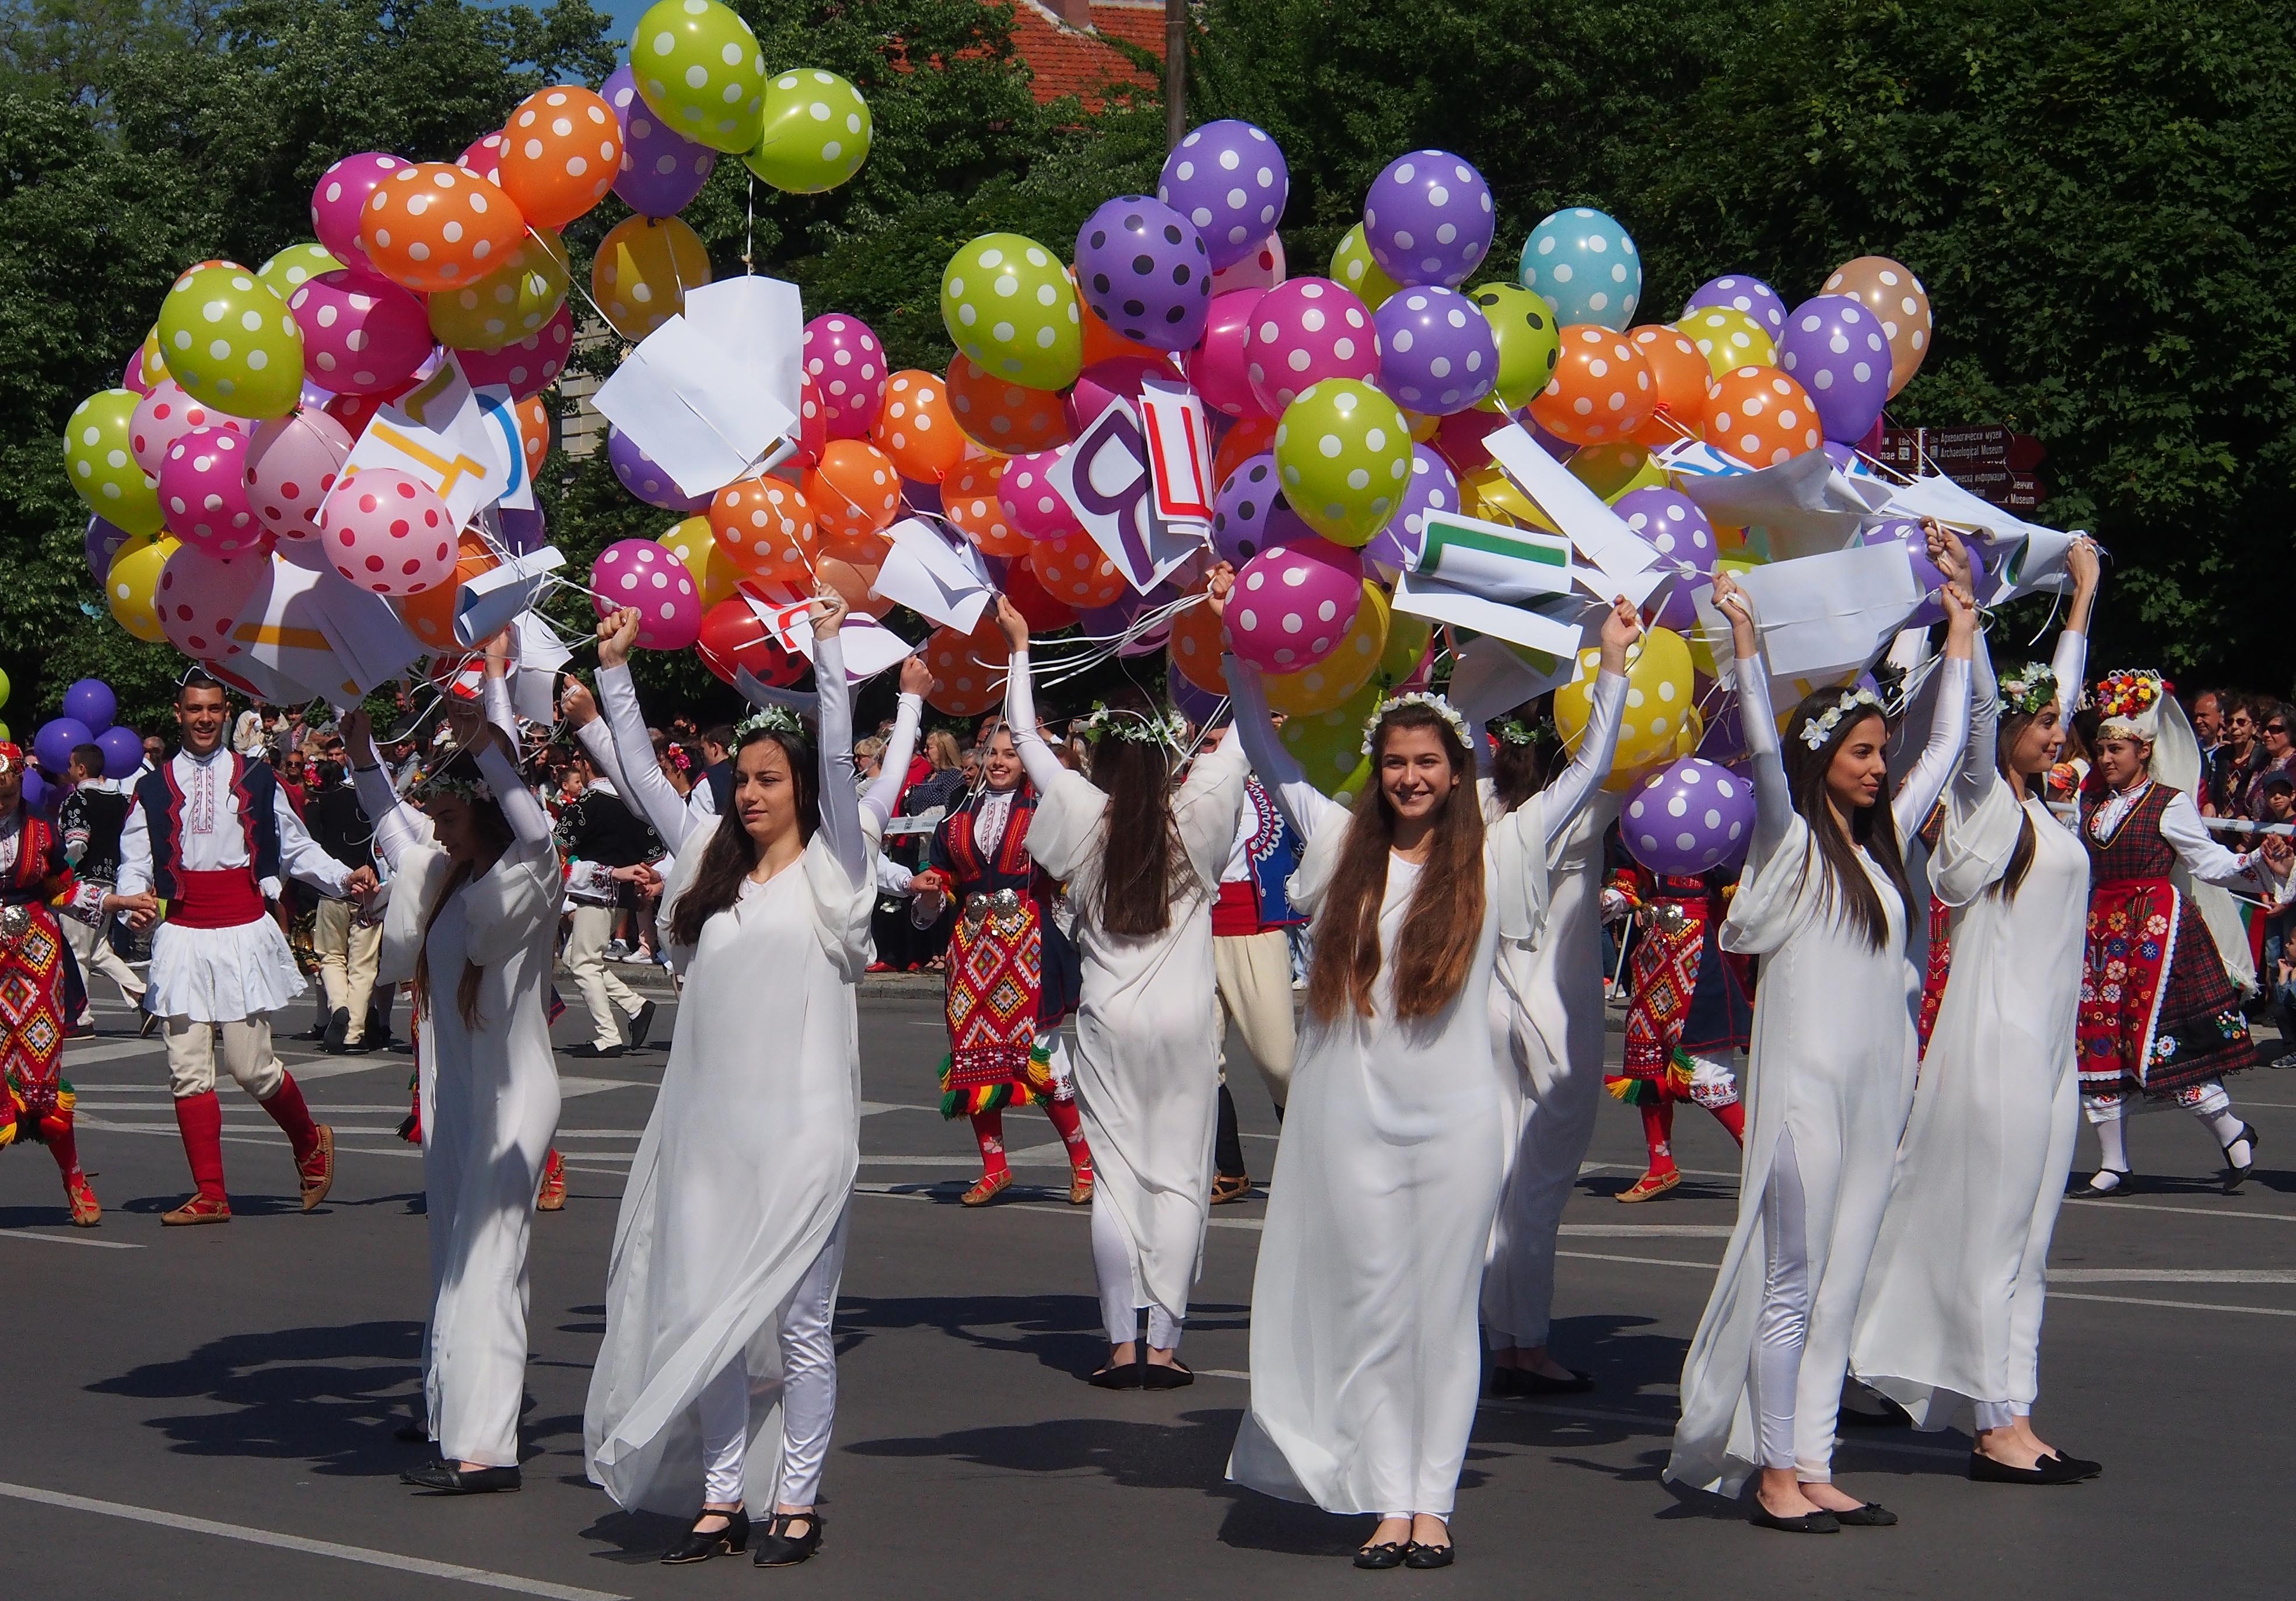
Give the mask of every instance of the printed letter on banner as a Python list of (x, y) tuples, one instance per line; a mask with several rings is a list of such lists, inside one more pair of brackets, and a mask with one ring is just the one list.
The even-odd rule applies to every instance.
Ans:
[(1201, 538), (1186, 532), (1190, 523), (1165, 524), (1155, 516), (1147, 439), (1131, 403), (1119, 398), (1070, 445), (1046, 476), (1110, 560), (1137, 592), (1145, 593), (1202, 547)]
[(341, 482), (369, 466), (396, 468), (429, 484), (443, 499), (459, 530), (484, 506), (500, 498), (513, 482), (509, 456), (517, 453), (515, 444), (506, 447), (504, 432), (493, 423), (450, 353), (431, 377), (414, 390), (379, 409), (357, 443), (344, 467)]

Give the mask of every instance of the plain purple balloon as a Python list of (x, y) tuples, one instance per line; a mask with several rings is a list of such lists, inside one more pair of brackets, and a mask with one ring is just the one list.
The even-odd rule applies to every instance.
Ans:
[(1313, 536), (1313, 530), (1288, 507), (1271, 454), (1265, 452), (1249, 457), (1230, 474), (1215, 498), (1212, 533), (1213, 546), (1219, 559), (1239, 568), (1266, 549)]
[(1889, 399), (1892, 351), (1876, 315), (1860, 301), (1849, 296), (1820, 295), (1794, 308), (1778, 341), (1778, 366), (1799, 382), (1812, 400), (1827, 439), (1848, 443), (1862, 438), (1870, 431)]
[(621, 128), (624, 153), (612, 192), (636, 213), (659, 218), (676, 214), (696, 197), (714, 170), (718, 152), (683, 137), (664, 126), (638, 94), (631, 68), (626, 63), (611, 75), (600, 92), (613, 108)]
[(1677, 491), (1658, 486), (1632, 490), (1613, 504), (1612, 510), (1669, 562), (1688, 563), (1702, 574), (1710, 575), (1718, 557), (1718, 542), (1710, 519), (1692, 499)]
[(1288, 168), (1280, 148), (1264, 130), (1241, 120), (1221, 119), (1192, 129), (1168, 154), (1159, 180), (1157, 197), (1191, 221), (1201, 232), (1215, 271), (1243, 259), (1277, 226), (1288, 200)]
[(1382, 269), (1403, 286), (1434, 284), (1455, 288), (1464, 282), (1485, 258), (1493, 241), (1496, 220), (1492, 192), (1478, 170), (1460, 157), (1436, 149), (1408, 152), (1390, 162), (1371, 186), (1364, 209), (1365, 242)]
[(94, 732), (86, 724), (70, 717), (59, 717), (42, 725), (34, 736), (34, 753), (39, 764), (52, 775), (62, 776), (68, 768), (72, 749), (93, 741)]
[(130, 537), (126, 531), (99, 516), (90, 516), (85, 537), (85, 552), (86, 562), (94, 581), (100, 586), (106, 582), (111, 560)]
[(1226, 697), (1195, 685), (1176, 670), (1168, 675), (1168, 684), (1174, 706), (1201, 729), (1226, 710)]
[(1201, 340), (1210, 308), (1212, 273), (1205, 239), (1194, 223), (1167, 203), (1146, 196), (1126, 195), (1103, 202), (1078, 230), (1074, 258), (1078, 289), (1094, 313), (1126, 339), (1167, 351), (1186, 349)]
[(708, 509), (713, 497), (690, 497), (629, 438), (616, 429), (609, 428), (608, 450), (610, 464), (616, 477), (637, 499), (660, 509), (693, 513)]
[(1364, 547), (1365, 563), (1398, 571), (1413, 569), (1424, 546), (1427, 515), (1433, 511), (1458, 512), (1461, 503), (1456, 478), (1448, 464), (1430, 444), (1414, 443), (1413, 469), (1402, 503), (1392, 519)]
[(20, 791), (21, 800), (28, 810), (37, 816), (46, 817), (61, 792), (60, 786), (45, 778), (38, 769), (28, 768), (21, 776)]
[(1379, 337), (1378, 386), (1406, 408), (1425, 415), (1440, 415), (1472, 408), (1495, 388), (1498, 367), (1496, 342), (1490, 323), (1475, 302), (1457, 291), (1437, 284), (1404, 289), (1393, 294), (1373, 313)]
[(135, 770), (144, 758), (141, 736), (134, 728), (116, 725), (98, 735), (95, 742), (104, 753), (104, 776), (111, 779), (124, 778)]
[(538, 509), (503, 508), (500, 513), (503, 541), (512, 554), (528, 554), (542, 548), (548, 540), (544, 513)]
[(1781, 296), (1766, 283), (1748, 275), (1738, 274), (1714, 278), (1701, 286), (1685, 300), (1684, 315), (1711, 306), (1742, 310), (1756, 319), (1775, 341), (1784, 329), (1788, 308)]
[(1685, 756), (1650, 776), (1630, 792), (1619, 821), (1623, 840), (1638, 862), (1654, 872), (1669, 875), (1693, 875), (1742, 861), (1756, 820), (1752, 784), (1708, 759)]
[(109, 686), (98, 679), (84, 678), (69, 685), (62, 698), (61, 710), (64, 718), (78, 721), (92, 730), (103, 730), (111, 727), (118, 708), (117, 698)]

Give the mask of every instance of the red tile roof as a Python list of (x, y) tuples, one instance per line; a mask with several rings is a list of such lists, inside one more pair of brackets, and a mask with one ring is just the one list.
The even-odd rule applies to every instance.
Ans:
[[(1154, 80), (1104, 40), (1111, 37), (1146, 50), (1160, 60), (1164, 53), (1165, 12), (1161, 0), (1088, 0), (1094, 31), (1087, 33), (1070, 27), (1062, 17), (1062, 0), (1013, 0), (1015, 16), (1013, 34), (1014, 48), (1032, 70), (1032, 94), (1040, 105), (1070, 94), (1078, 96), (1088, 111), (1100, 110), (1111, 86), (1153, 86)], [(1080, 8), (1085, 0), (1066, 0), (1070, 10)]]

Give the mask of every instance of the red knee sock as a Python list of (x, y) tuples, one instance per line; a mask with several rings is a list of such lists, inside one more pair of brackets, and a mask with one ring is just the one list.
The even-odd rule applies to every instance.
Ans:
[(53, 1155), (67, 1182), (79, 1171), (75, 1134), (70, 1114), (59, 1112), (42, 1118), (40, 1125), (42, 1138)]
[(1670, 1149), (1670, 1136), (1674, 1107), (1670, 1101), (1661, 1100), (1653, 1104), (1645, 1103), (1640, 1109), (1649, 1157), (1648, 1165), (1650, 1173), (1661, 1175), (1676, 1170)]
[(1009, 1170), (1003, 1139), (1003, 1127), (1001, 1109), (972, 1113), (971, 1121), (981, 1155), (985, 1178), (995, 1178)]
[(1092, 1157), (1081, 1124), (1080, 1116), (1072, 1098), (1054, 1100), (1048, 1097), (1043, 1104), (1048, 1118), (1063, 1140), (1073, 1171), (1079, 1174), (1089, 1173), (1092, 1170)]
[(220, 1145), (221, 1116), (217, 1097), (212, 1090), (174, 1100), (175, 1113), (195, 1186), (202, 1196), (218, 1203), (227, 1203)]
[(1742, 1102), (1734, 1102), (1729, 1104), (1710, 1109), (1716, 1119), (1742, 1148), (1744, 1141), (1744, 1116)]
[(283, 1072), (281, 1087), (272, 1096), (258, 1103), (289, 1137), (298, 1163), (307, 1161), (318, 1147), (319, 1139), (316, 1127), (292, 1075)]

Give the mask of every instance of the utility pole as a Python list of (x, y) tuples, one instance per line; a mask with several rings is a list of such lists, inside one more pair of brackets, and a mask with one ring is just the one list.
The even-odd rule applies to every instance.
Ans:
[(1188, 0), (1165, 0), (1166, 21), (1166, 45), (1164, 93), (1167, 104), (1168, 150), (1177, 146), (1187, 128), (1185, 59), (1188, 31)]

